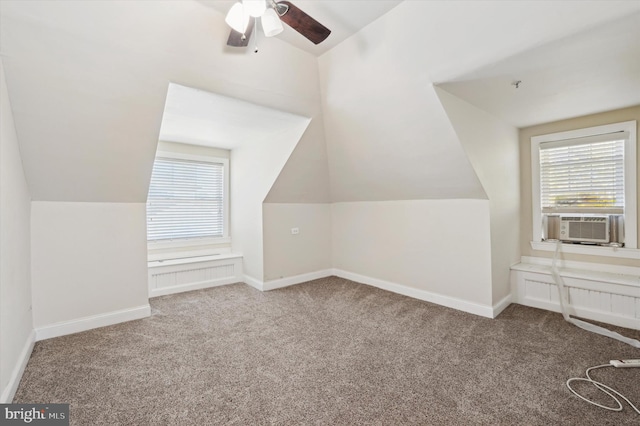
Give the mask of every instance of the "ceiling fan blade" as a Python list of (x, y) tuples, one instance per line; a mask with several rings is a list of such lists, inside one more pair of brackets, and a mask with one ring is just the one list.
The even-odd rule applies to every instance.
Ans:
[(231, 30), (227, 43), (228, 46), (237, 47), (247, 47), (255, 24), (255, 19), (250, 19), (243, 39), (243, 33), (241, 33), (232, 29)]
[(276, 4), (286, 5), (289, 9), (279, 18), (285, 23), (315, 44), (319, 44), (327, 38), (331, 32), (331, 31), (289, 1), (281, 1)]

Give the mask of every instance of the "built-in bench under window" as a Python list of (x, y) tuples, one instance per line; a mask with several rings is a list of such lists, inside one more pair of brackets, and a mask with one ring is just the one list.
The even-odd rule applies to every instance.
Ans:
[(242, 255), (231, 253), (224, 253), (199, 256), (156, 260), (148, 262), (149, 284), (149, 296), (153, 297), (176, 293), (241, 282), (243, 278), (242, 263)]

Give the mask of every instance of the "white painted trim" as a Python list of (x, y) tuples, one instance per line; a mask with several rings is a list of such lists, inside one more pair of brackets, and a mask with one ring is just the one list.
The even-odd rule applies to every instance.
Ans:
[(190, 291), (198, 290), (208, 288), (210, 288), (237, 283), (241, 281), (240, 279), (234, 276), (234, 277), (227, 278), (216, 280), (203, 281), (194, 283), (161, 288), (157, 289), (149, 289), (149, 297), (151, 298)]
[[(573, 289), (591, 292), (586, 299), (583, 293), (575, 302), (566, 307), (570, 315), (629, 328), (640, 329), (640, 319), (637, 302), (635, 312), (627, 310), (628, 306), (621, 311), (614, 310), (611, 305), (613, 296), (621, 296), (640, 300), (640, 275), (626, 274), (579, 269), (569, 269), (561, 268), (560, 275), (564, 278), (565, 290), (570, 293)], [(537, 259), (539, 264), (521, 263), (511, 267), (512, 273), (511, 277), (512, 293), (515, 303), (556, 312), (561, 312), (555, 281), (552, 276), (550, 266), (542, 263), (551, 259)], [(531, 292), (527, 291), (527, 282), (536, 283), (537, 286), (548, 286), (548, 292), (542, 288)], [(583, 262), (571, 262), (570, 266), (579, 265)], [(603, 265), (611, 267), (615, 265)]]
[[(231, 254), (231, 247), (219, 247), (215, 248), (207, 248), (184, 251), (176, 251), (166, 252), (162, 251), (158, 252), (148, 251), (148, 260), (149, 263), (153, 262), (170, 260), (209, 256), (222, 256)], [(235, 254), (241, 258), (242, 254)]]
[[(638, 249), (637, 232), (637, 167), (636, 163), (637, 159), (636, 153), (637, 149), (637, 122), (634, 120), (622, 122), (537, 136), (530, 138), (531, 160), (532, 195), (532, 244), (541, 242), (542, 234), (542, 225), (540, 199), (540, 192), (539, 147), (541, 143), (559, 140), (571, 139), (620, 132), (628, 132), (629, 136), (625, 144), (625, 210), (624, 214), (625, 236), (625, 246), (631, 249)], [(599, 252), (588, 253), (599, 256), (607, 256)]]
[(262, 283), (263, 291), (267, 291), (290, 286), (298, 284), (317, 279), (324, 278), (334, 275), (332, 268), (324, 270), (308, 273), (298, 275), (274, 280), (267, 281)]
[(533, 137), (530, 142), (531, 173), (532, 209), (532, 237), (534, 241), (538, 242), (542, 240), (542, 225), (541, 200), (540, 177), (540, 160), (539, 145), (541, 141)]
[[(570, 261), (562, 259), (558, 259), (558, 266), (561, 270), (566, 269), (588, 271), (599, 273), (630, 275), (640, 276), (640, 267), (627, 266), (575, 261)], [(552, 263), (552, 258), (545, 258), (529, 256), (521, 256), (521, 263), (512, 266), (511, 269), (527, 268), (531, 265), (545, 266), (550, 268)]]
[(374, 278), (361, 275), (338, 269), (334, 269), (334, 275), (357, 282), (414, 298), (470, 313), (484, 317), (490, 318), (494, 318), (494, 307), (483, 305), (475, 303), (414, 288)]
[(417, 299), (426, 301), (485, 317), (494, 318), (500, 314), (503, 310), (511, 304), (512, 300), (511, 294), (508, 295), (492, 307), (482, 305), (447, 296), (437, 294), (370, 277), (361, 275), (338, 269), (328, 269), (265, 282), (244, 274), (244, 282), (249, 285), (261, 291), (267, 291), (294, 285), (326, 277), (335, 276), (363, 284), (368, 285)]
[[(638, 277), (605, 273), (597, 273), (574, 270), (563, 270), (558, 271), (565, 282), (565, 286), (575, 288), (611, 294), (628, 296), (640, 298), (640, 283)], [(512, 271), (525, 273), (529, 277), (534, 277), (537, 282), (556, 285), (549, 268), (542, 266), (527, 267), (513, 266)]]
[(264, 291), (263, 286), (265, 285), (262, 281), (250, 276), (245, 274), (243, 278), (244, 283), (260, 291)]
[[(640, 319), (636, 319), (632, 318), (609, 314), (599, 311), (579, 307), (571, 306), (570, 308), (572, 317), (578, 317), (622, 327), (628, 328), (636, 330), (640, 330)], [(516, 301), (515, 303), (540, 309), (561, 313), (561, 309), (559, 303), (546, 300), (527, 297), (523, 297)]]
[(638, 173), (637, 156), (637, 126), (636, 121), (630, 121), (624, 124), (626, 124), (630, 133), (630, 143), (625, 144), (625, 237), (625, 246), (632, 248), (638, 248), (637, 233), (638, 216), (637, 205), (637, 198), (638, 182), (637, 177)]
[[(148, 289), (150, 298), (172, 294), (237, 283), (242, 281), (242, 255), (236, 254), (223, 254), (221, 255), (189, 258), (150, 262), (148, 264)], [(186, 272), (195, 269), (217, 268), (227, 266), (233, 266), (233, 275), (227, 275), (220, 277), (195, 281), (174, 285), (158, 287), (153, 287), (158, 283), (155, 279), (156, 275)]]
[(324, 278), (334, 275), (334, 269), (328, 269), (324, 270), (278, 279), (264, 282), (248, 275), (244, 275), (244, 283), (253, 287), (260, 291), (268, 291), (286, 287), (306, 282), (317, 279)]
[(492, 318), (495, 318), (511, 304), (513, 299), (511, 292), (497, 303), (493, 305), (492, 312)]
[(221, 164), (228, 165), (229, 158), (214, 155), (194, 154), (184, 152), (166, 151), (162, 151), (160, 150), (156, 152), (156, 158), (175, 159), (204, 162), (213, 163), (217, 163)]
[(133, 320), (149, 317), (151, 313), (150, 304), (140, 306), (116, 311), (80, 318), (73, 320), (60, 322), (41, 327), (35, 329), (36, 335), (36, 341), (39, 341), (51, 338), (80, 332)]
[[(617, 258), (640, 259), (640, 249), (620, 248), (600, 246), (573, 244), (562, 244), (562, 251), (566, 253), (612, 257)], [(556, 242), (546, 241), (530, 241), (531, 248), (535, 250), (553, 252), (556, 248)]]
[[(147, 241), (147, 248), (149, 252), (164, 250), (186, 248), (191, 248), (195, 251), (197, 251), (199, 247), (207, 246), (226, 245), (231, 244), (231, 237), (199, 237), (187, 239), (164, 240), (158, 241)], [(180, 254), (180, 250), (170, 254)]]
[(194, 263), (216, 261), (234, 259), (242, 259), (242, 254), (224, 253), (225, 254), (202, 255), (203, 256), (185, 257), (175, 258), (163, 260), (148, 261), (148, 268), (157, 268), (169, 266), (190, 264)]
[(21, 379), (29, 360), (35, 344), (36, 336), (35, 330), (32, 330), (28, 336), (19, 357), (18, 361), (13, 370), (8, 383), (5, 389), (3, 389), (0, 399), (0, 403), (5, 404), (12, 402), (19, 385)]

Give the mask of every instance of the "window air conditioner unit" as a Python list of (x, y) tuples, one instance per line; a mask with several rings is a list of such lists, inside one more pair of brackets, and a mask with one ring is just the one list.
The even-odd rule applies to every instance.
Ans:
[(578, 242), (595, 243), (610, 243), (609, 216), (561, 216), (560, 220), (559, 239), (562, 241)]

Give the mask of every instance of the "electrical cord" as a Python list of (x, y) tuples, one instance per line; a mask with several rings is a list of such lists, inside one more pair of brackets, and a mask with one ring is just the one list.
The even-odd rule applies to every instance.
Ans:
[[(607, 410), (619, 412), (623, 410), (622, 402), (615, 395), (621, 398), (639, 415), (640, 411), (627, 397), (614, 389), (600, 382), (593, 380), (590, 375), (590, 371), (601, 368), (610, 367), (618, 367), (611, 364), (604, 364), (588, 368), (585, 374), (587, 378), (571, 378), (566, 381), (567, 388), (575, 395), (581, 399), (591, 404)], [(584, 330), (615, 339), (640, 349), (640, 341), (623, 336), (617, 333), (584, 321), (573, 318), (569, 314), (566, 305), (569, 303), (565, 300), (566, 294), (564, 285), (564, 281), (557, 267), (557, 260), (561, 245), (561, 240), (556, 241), (556, 249), (553, 258), (551, 268), (552, 276), (558, 288), (559, 300), (562, 314), (565, 320)], [(609, 407), (588, 399), (578, 393), (571, 387), (571, 383), (577, 381), (581, 381), (590, 383), (610, 397), (616, 402), (617, 407)]]
[(640, 341), (620, 335), (620, 334), (590, 323), (577, 319), (571, 317), (566, 307), (569, 303), (565, 300), (567, 293), (565, 289), (564, 281), (557, 267), (557, 259), (562, 242), (557, 239), (556, 248), (551, 267), (551, 273), (558, 290), (559, 300), (562, 314), (565, 320), (573, 324), (578, 327), (591, 332), (615, 339), (640, 349)]
[[(566, 381), (567, 388), (575, 395), (581, 399), (591, 404), (607, 410), (620, 412), (624, 409), (621, 401), (614, 394), (621, 398), (638, 414), (640, 414), (640, 409), (633, 404), (629, 399), (619, 392), (612, 388), (598, 381), (592, 379), (589, 373), (593, 370), (608, 367), (614, 367), (610, 364), (605, 364), (596, 366), (587, 369), (585, 374), (587, 378), (577, 377), (579, 378), (571, 378)], [(590, 383), (613, 399), (617, 403), (617, 407), (611, 407), (600, 404), (581, 395), (571, 387), (571, 383), (575, 381), (582, 381)]]

